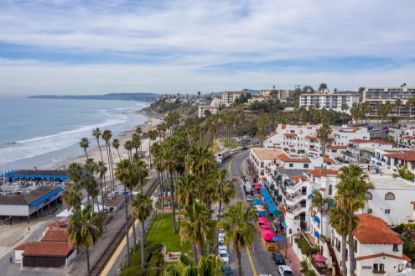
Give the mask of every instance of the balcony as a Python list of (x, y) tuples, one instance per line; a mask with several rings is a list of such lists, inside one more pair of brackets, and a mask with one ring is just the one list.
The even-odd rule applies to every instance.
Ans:
[(372, 273), (377, 274), (384, 274), (387, 273), (383, 270), (372, 270)]

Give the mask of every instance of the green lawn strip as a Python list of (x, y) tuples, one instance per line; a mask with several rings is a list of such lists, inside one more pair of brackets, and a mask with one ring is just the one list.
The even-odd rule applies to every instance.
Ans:
[[(165, 215), (158, 214), (154, 219), (147, 234), (147, 241), (156, 242), (164, 244), (166, 247), (167, 252), (176, 252), (181, 251), (179, 252), (191, 254), (191, 246), (190, 242), (186, 242), (182, 243), (180, 242), (180, 238), (178, 233), (172, 233), (172, 214), (163, 214)], [(176, 221), (176, 225), (179, 226), (179, 222)]]

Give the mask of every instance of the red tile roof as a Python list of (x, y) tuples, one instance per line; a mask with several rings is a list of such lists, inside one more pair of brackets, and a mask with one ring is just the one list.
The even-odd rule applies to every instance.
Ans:
[(287, 137), (297, 137), (297, 134), (295, 133), (284, 133), (284, 136)]
[(329, 164), (331, 164), (335, 161), (333, 160), (327, 156), (322, 156), (323, 160), (324, 163)]
[(295, 182), (297, 183), (301, 180), (307, 180), (307, 177), (304, 175), (293, 175), (295, 176), (291, 176), (291, 179)]
[(390, 229), (382, 219), (378, 217), (368, 214), (357, 214), (358, 221), (358, 225), (354, 233), (355, 238), (361, 243), (366, 244), (403, 244), (403, 242), (397, 233)]
[(63, 220), (61, 220), (53, 221), (48, 224), (48, 228), (66, 228), (67, 226), (67, 220), (65, 219)]
[(15, 246), (15, 250), (24, 250), (28, 247), (30, 243), (28, 241), (27, 243), (23, 243), (21, 244), (16, 247)]
[(411, 259), (405, 255), (399, 256), (388, 254), (383, 252), (381, 253), (375, 254), (363, 256), (356, 257), (357, 262), (358, 261), (362, 260), (375, 258), (380, 257), (387, 257), (399, 259), (405, 260), (409, 262), (411, 261)]
[(312, 140), (317, 140), (318, 138), (314, 136), (310, 135), (308, 135), (304, 137), (305, 139)]
[(316, 169), (311, 170), (310, 172), (313, 176), (317, 177), (326, 176), (337, 176), (338, 172), (338, 171), (330, 169), (314, 168)]
[(39, 242), (33, 242), (29, 244), (29, 245), (24, 251), (22, 255), (25, 256), (38, 256), (59, 257), (66, 257), (73, 251), (73, 247), (70, 243), (60, 242), (45, 242), (41, 241)]
[(332, 149), (347, 149), (347, 146), (343, 145), (328, 145), (327, 148)]
[(282, 152), (278, 150), (274, 150), (261, 148), (253, 148), (251, 149), (258, 157), (259, 158), (263, 160), (271, 160), (278, 159)]
[(286, 162), (299, 163), (311, 163), (310, 159), (309, 159), (305, 157), (291, 157), (285, 154), (280, 154), (278, 158), (279, 159), (282, 161)]
[(51, 242), (68, 242), (68, 236), (65, 228), (51, 228), (53, 229), (49, 229), (45, 234), (42, 239), (42, 241)]
[(351, 140), (350, 141), (350, 142), (359, 144), (363, 143), (367, 143), (384, 144), (392, 144), (394, 143), (378, 139), (373, 140), (357, 139), (353, 139)]
[(415, 161), (415, 151), (406, 151), (408, 152), (404, 152), (396, 153), (387, 154), (384, 156), (388, 156), (388, 157), (402, 160), (407, 161)]

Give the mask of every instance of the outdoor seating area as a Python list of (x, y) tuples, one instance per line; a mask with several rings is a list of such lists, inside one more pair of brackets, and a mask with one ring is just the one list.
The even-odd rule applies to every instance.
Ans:
[(320, 254), (314, 254), (311, 259), (311, 262), (313, 266), (317, 271), (320, 275), (331, 275), (331, 268), (330, 270), (326, 263), (327, 259), (327, 258)]

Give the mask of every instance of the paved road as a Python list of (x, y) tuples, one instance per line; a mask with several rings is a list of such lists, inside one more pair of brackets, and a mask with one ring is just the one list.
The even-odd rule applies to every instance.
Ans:
[[(265, 250), (260, 239), (259, 234), (256, 238), (254, 243), (249, 250), (243, 250), (242, 259), (242, 265), (243, 275), (254, 275), (254, 276), (263, 274), (270, 275), (278, 275), (277, 269), (271, 258), (271, 253)], [(230, 176), (237, 179), (236, 195), (236, 199), (245, 201), (246, 199), (245, 193), (242, 186), (242, 182), (240, 176), (243, 174), (241, 169), (242, 163), (248, 156), (249, 152), (247, 151), (242, 151), (234, 156), (227, 164), (227, 168), (230, 173)], [(238, 271), (237, 259), (234, 254), (231, 254), (232, 260), (231, 266), (235, 273), (239, 272)]]

